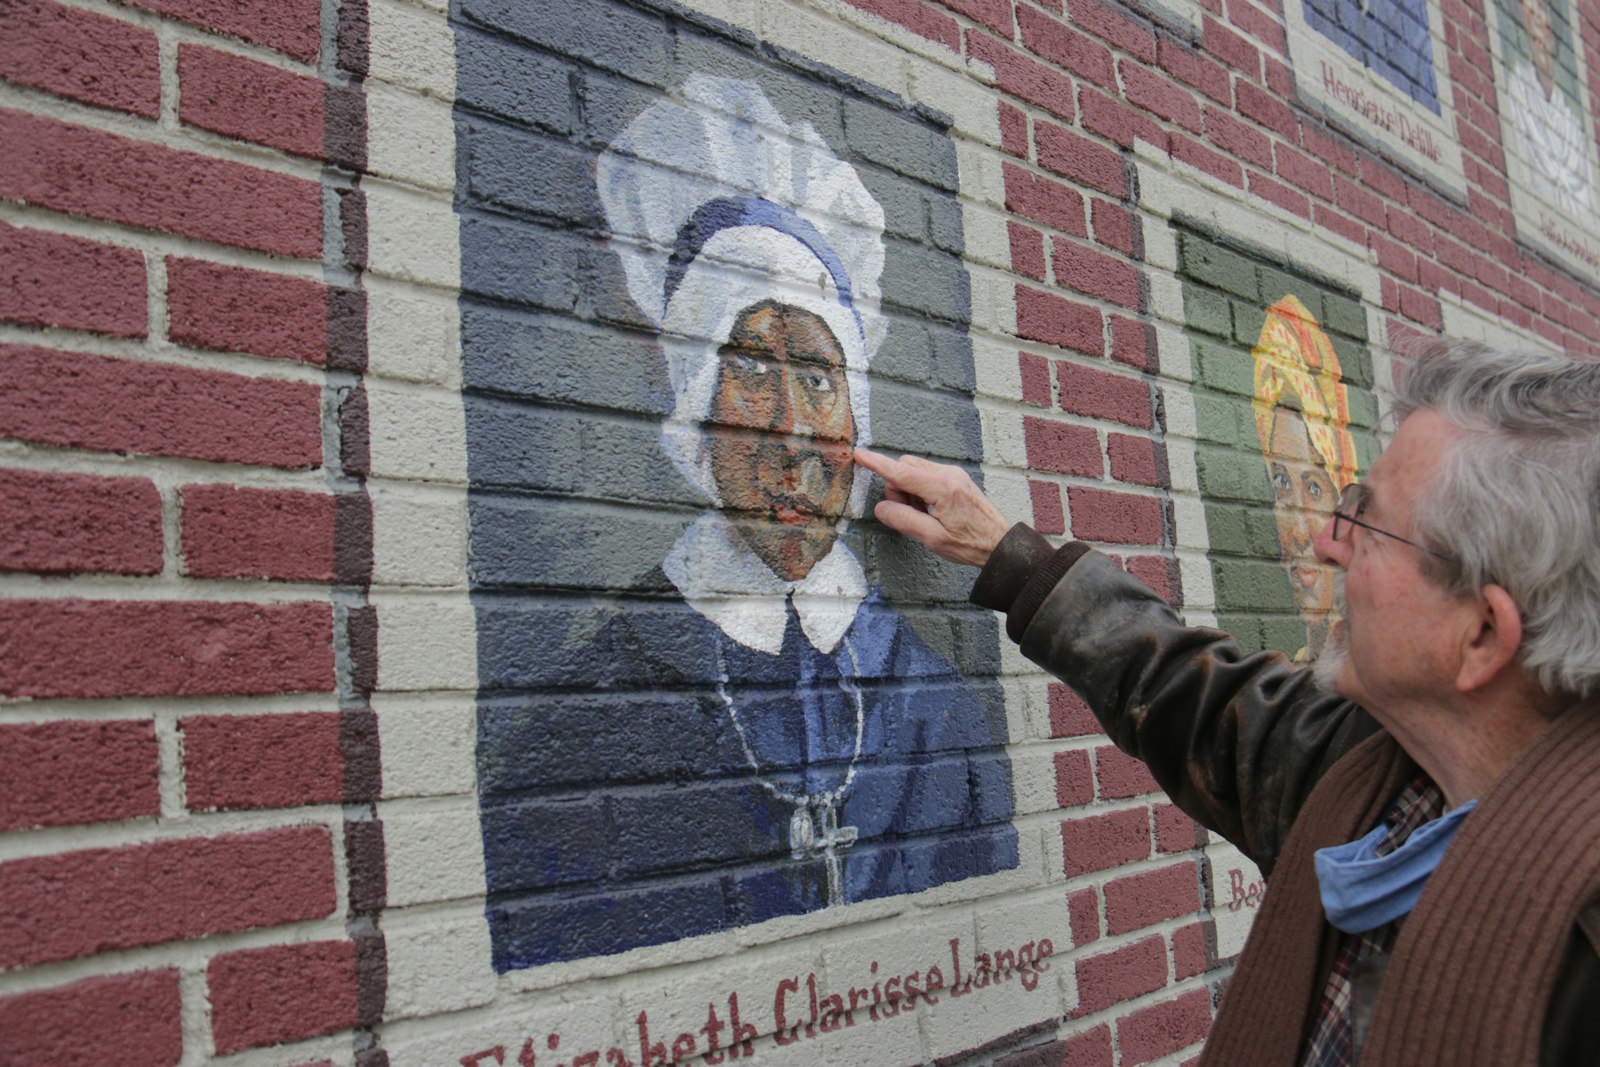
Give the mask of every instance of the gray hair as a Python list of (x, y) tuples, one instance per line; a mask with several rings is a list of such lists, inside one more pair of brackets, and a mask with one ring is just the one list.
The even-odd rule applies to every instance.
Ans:
[(1546, 693), (1588, 698), (1600, 693), (1600, 364), (1560, 355), (1504, 352), (1476, 344), (1435, 342), (1418, 352), (1399, 389), (1394, 412), (1402, 419), (1419, 410), (1437, 411), (1465, 432), (1441, 460), (1440, 473), (1415, 506), (1416, 529), (1421, 541), (1445, 557), (1428, 557), (1423, 565), (1427, 574), (1458, 596), (1495, 583), (1506, 589), (1523, 613), (1524, 639), (1520, 655), (1522, 668)]

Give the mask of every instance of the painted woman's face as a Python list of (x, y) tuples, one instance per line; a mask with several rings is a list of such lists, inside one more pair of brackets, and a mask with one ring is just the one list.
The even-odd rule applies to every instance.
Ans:
[(806, 576), (835, 543), (838, 521), (846, 512), (853, 479), (852, 447), (855, 435), (842, 349), (825, 321), (807, 310), (764, 300), (741, 311), (719, 355), (719, 376), (710, 416), (711, 468), (724, 508), (751, 549), (779, 576), (792, 582)]
[(1325, 623), (1332, 611), (1334, 574), (1315, 559), (1313, 544), (1318, 532), (1331, 516), (1338, 492), (1325, 470), (1320, 466), (1303, 417), (1299, 412), (1279, 408), (1274, 419), (1267, 464), (1274, 495), (1274, 513), (1283, 564), (1288, 573), (1301, 616), (1310, 624)]

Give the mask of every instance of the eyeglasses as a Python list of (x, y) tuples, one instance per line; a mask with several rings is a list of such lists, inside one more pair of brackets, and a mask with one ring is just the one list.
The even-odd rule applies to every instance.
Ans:
[(1344, 541), (1350, 529), (1345, 524), (1360, 526), (1371, 531), (1396, 540), (1439, 558), (1449, 560), (1446, 556), (1419, 543), (1375, 526), (1357, 517), (1364, 511), (1369, 499), (1369, 492), (1363, 484), (1356, 482), (1348, 485), (1341, 491), (1333, 511), (1331, 536), (1334, 541)]

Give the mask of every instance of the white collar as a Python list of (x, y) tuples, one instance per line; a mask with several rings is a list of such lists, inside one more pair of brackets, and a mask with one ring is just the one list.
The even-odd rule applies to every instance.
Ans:
[(820, 652), (831, 653), (853, 621), (866, 592), (866, 577), (859, 561), (842, 540), (836, 540), (830, 551), (798, 582), (789, 582), (776, 575), (740, 538), (730, 522), (718, 511), (708, 511), (684, 532), (662, 562), (664, 572), (690, 606), (739, 643), (773, 655), (781, 650), (786, 619), (785, 600), (792, 597), (803, 633)]

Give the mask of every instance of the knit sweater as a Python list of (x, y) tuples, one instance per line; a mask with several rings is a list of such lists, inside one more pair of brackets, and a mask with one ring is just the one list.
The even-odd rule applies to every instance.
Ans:
[[(1580, 911), (1600, 894), (1600, 718), (1590, 706), (1563, 714), (1511, 764), (1463, 826), (1401, 931), (1389, 964), (1360, 1062), (1363, 1067), (1496, 1067), (1538, 1063), (1540, 1033), (1561, 959)], [(1316, 849), (1350, 841), (1370, 828), (1415, 766), (1388, 734), (1377, 734), (1358, 746), (1336, 764), (1313, 791), (1284, 846), (1265, 900), (1205, 1048), (1202, 1067), (1293, 1067), (1300, 1052), (1318, 986), (1328, 973), (1335, 938), (1322, 913), (1312, 857)]]

